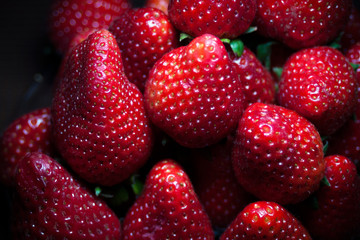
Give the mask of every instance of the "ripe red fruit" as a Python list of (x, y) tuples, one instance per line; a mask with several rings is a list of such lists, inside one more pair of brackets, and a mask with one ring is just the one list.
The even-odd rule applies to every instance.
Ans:
[(271, 103), (275, 103), (275, 82), (272, 76), (269, 71), (265, 68), (257, 58), (255, 54), (249, 49), (245, 47), (242, 53), (239, 57), (235, 55), (231, 54), (232, 61), (235, 63), (235, 71), (239, 74), (240, 78), (243, 88), (243, 92), (245, 96), (245, 104), (244, 108), (248, 107), (251, 104), (256, 102)]
[(342, 51), (346, 53), (348, 49), (352, 47), (356, 42), (360, 41), (360, 10), (359, 8), (355, 6), (355, 1), (353, 1), (354, 3), (352, 6), (350, 14), (342, 35), (340, 41), (340, 43)]
[(360, 225), (360, 179), (355, 166), (348, 158), (340, 155), (332, 155), (325, 158), (326, 167), (325, 174), (329, 184), (323, 184), (319, 190), (314, 195), (317, 203), (315, 207), (308, 205), (299, 212), (303, 218), (303, 222), (313, 237), (320, 240), (328, 240), (349, 239), (359, 233)]
[(149, 7), (156, 8), (162, 11), (166, 14), (168, 14), (168, 7), (170, 0), (146, 0), (145, 7)]
[(87, 32), (93, 30), (97, 30), (108, 27), (113, 20), (127, 10), (131, 6), (128, 0), (96, 0), (98, 1), (90, 0), (55, 0), (52, 4), (50, 11), (49, 22), (49, 34), (52, 41), (58, 51), (63, 54), (67, 52), (69, 48), (69, 45), (73, 37), (80, 33)]
[(99, 30), (91, 35), (73, 50), (68, 59), (64, 76), (61, 80), (54, 97), (52, 107), (52, 114), (54, 141), (62, 156), (74, 171), (87, 181), (103, 185), (114, 185), (124, 180), (146, 162), (152, 147), (152, 132), (144, 109), (143, 96), (134, 84), (130, 83), (124, 75), (120, 52), (115, 39), (108, 30)]
[(110, 208), (101, 200), (96, 197), (83, 185), (73, 178), (71, 174), (53, 159), (46, 155), (41, 153), (32, 153), (23, 158), (20, 162), (16, 174), (16, 184), (17, 195), (20, 206), (15, 209), (15, 219), (14, 228), (19, 239), (71, 239), (75, 240), (86, 239), (121, 239), (121, 230), (120, 221)]
[(233, 148), (232, 159), (235, 173), (239, 182), (246, 190), (262, 200), (273, 201), (283, 204), (291, 204), (299, 202), (305, 199), (313, 192), (318, 189), (321, 180), (324, 175), (323, 145), (319, 134), (315, 127), (308, 121), (295, 112), (279, 106), (261, 103), (255, 103), (246, 109), (239, 123)]
[(214, 235), (210, 221), (198, 199), (189, 178), (182, 168), (172, 160), (163, 160), (155, 165), (148, 174), (142, 194), (138, 198), (127, 214), (124, 220), (123, 225), (124, 240), (135, 239), (214, 239)]
[(180, 144), (186, 147), (202, 147), (213, 144), (225, 137), (233, 130), (234, 130), (243, 110), (243, 96), (241, 84), (239, 76), (235, 73), (233, 63), (229, 57), (224, 45), (219, 38), (209, 34), (205, 34), (192, 40), (190, 44), (173, 50), (163, 56), (154, 66), (146, 83), (144, 96), (149, 117), (153, 123), (165, 132)]
[(198, 1), (186, 0), (170, 0), (168, 8), (168, 14), (171, 21), (177, 29), (194, 37), (200, 36), (203, 34), (208, 33), (216, 36), (220, 38), (225, 38), (234, 39), (246, 31), (254, 19), (256, 10), (256, 0), (225, 0), (221, 1), (215, 0), (202, 0)]
[(51, 136), (50, 108), (41, 108), (25, 114), (15, 120), (6, 128), (1, 137), (0, 146), (0, 182), (5, 185), (9, 186), (13, 186), (16, 167), (20, 159), (24, 157), (27, 153), (34, 152), (42, 152), (46, 154), (53, 154), (53, 147), (51, 143)]
[(194, 149), (191, 154), (190, 159), (192, 163), (191, 169), (195, 171), (194, 175), (191, 178), (194, 184), (195, 190), (209, 217), (214, 228), (225, 228), (232, 222), (240, 211), (255, 198), (244, 190), (242, 186), (237, 181), (232, 165), (231, 158), (232, 138), (226, 141), (204, 148), (198, 149)]
[(137, 8), (128, 11), (113, 21), (108, 29), (115, 37), (120, 48), (126, 76), (128, 77), (129, 81), (135, 83), (143, 93), (146, 80), (151, 69), (157, 60), (161, 58), (164, 54), (178, 46), (178, 36), (177, 32), (170, 22), (167, 16), (159, 10), (154, 8)]
[(312, 238), (302, 224), (289, 212), (279, 204), (272, 202), (259, 201), (250, 204), (241, 211), (236, 218), (220, 237), (220, 240), (251, 240), (266, 239), (264, 240), (283, 239), (311, 240)]
[(321, 135), (329, 135), (333, 133), (338, 129), (349, 119), (355, 108), (357, 92), (357, 82), (353, 69), (346, 59), (344, 55), (337, 50), (326, 46), (322, 46), (301, 50), (295, 53), (289, 58), (285, 64), (279, 84), (278, 100), (279, 104), (287, 108), (294, 110), (312, 122), (317, 128)]
[(262, 35), (276, 39), (295, 49), (311, 47), (325, 44), (334, 39), (344, 28), (350, 12), (351, 0), (327, 0), (301, 1), (287, 0), (283, 1), (271, 0), (257, 0), (257, 13), (255, 19), (255, 23), (259, 31)]

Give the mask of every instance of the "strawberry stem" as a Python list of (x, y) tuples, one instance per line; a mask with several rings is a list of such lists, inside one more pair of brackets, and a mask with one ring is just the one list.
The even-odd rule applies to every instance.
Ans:
[(182, 33), (184, 32), (180, 33), (180, 34), (179, 38), (180, 42), (187, 39), (192, 39), (193, 37), (186, 33)]
[(262, 43), (264, 44), (259, 44), (257, 48), (257, 56), (259, 60), (263, 63), (266, 68), (266, 69), (270, 70), (271, 64), (271, 48), (274, 43), (276, 43), (273, 41), (269, 41), (271, 42)]

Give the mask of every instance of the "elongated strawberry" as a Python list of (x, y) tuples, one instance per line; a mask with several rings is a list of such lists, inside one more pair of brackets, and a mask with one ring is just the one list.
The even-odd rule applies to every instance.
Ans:
[(314, 238), (321, 240), (326, 240), (351, 239), (359, 232), (360, 226), (360, 178), (356, 170), (354, 163), (349, 159), (340, 155), (330, 155), (325, 158), (326, 169), (325, 174), (328, 184), (323, 184), (320, 189), (316, 192), (314, 196), (316, 199), (316, 206), (309, 204), (306, 208), (301, 210), (300, 213), (303, 218), (303, 221), (305, 225)]
[(131, 7), (129, 0), (89, 0), (85, 1), (81, 0), (55, 0), (51, 6), (49, 20), (49, 35), (56, 48), (59, 52), (64, 54), (68, 51), (70, 42), (77, 34), (94, 30), (98, 30), (103, 28), (107, 28), (114, 19)]
[(226, 230), (220, 238), (220, 240), (250, 240), (267, 239), (265, 240), (282, 239), (312, 240), (312, 239), (308, 232), (305, 228), (293, 215), (280, 205), (274, 202), (259, 201), (250, 204), (241, 211), (236, 218)]
[(192, 165), (195, 172), (194, 176), (191, 178), (195, 186), (195, 190), (209, 217), (214, 228), (226, 228), (235, 218), (240, 211), (255, 198), (250, 194), (245, 191), (242, 186), (238, 183), (232, 166), (231, 157), (231, 150), (233, 141), (230, 137), (226, 142), (222, 142), (206, 148), (198, 149), (193, 150), (191, 155)]
[(124, 240), (135, 239), (205, 239), (214, 239), (214, 235), (212, 230), (210, 221), (198, 199), (189, 178), (180, 165), (169, 159), (161, 161), (154, 166), (148, 174), (144, 189), (141, 195), (136, 201), (127, 214), (124, 220), (123, 227)]
[(87, 181), (104, 185), (113, 185), (122, 181), (144, 164), (149, 156), (152, 145), (152, 132), (144, 108), (143, 97), (135, 85), (129, 82), (124, 73), (119, 49), (115, 39), (108, 30), (99, 30), (91, 35), (74, 49), (66, 65), (65, 73), (55, 94), (52, 107), (53, 132), (55, 144), (66, 161), (74, 171)]
[(283, 1), (271, 0), (257, 0), (257, 11), (255, 19), (255, 23), (258, 28), (259, 33), (268, 37), (274, 38), (284, 43), (290, 47), (295, 49), (312, 47), (318, 45), (323, 45), (334, 39), (344, 28), (350, 12), (351, 4), (351, 0), (329, 0), (301, 1), (287, 0)]
[(279, 104), (290, 109), (294, 110), (312, 122), (317, 128), (322, 135), (329, 135), (333, 133), (343, 125), (350, 117), (354, 110), (357, 98), (357, 82), (353, 69), (346, 59), (344, 55), (337, 50), (326, 46), (320, 46), (299, 51), (295, 53), (289, 58), (285, 64), (279, 84), (278, 100)]
[(19, 160), (25, 156), (28, 152), (42, 152), (46, 154), (53, 154), (53, 147), (51, 143), (51, 138), (50, 107), (35, 110), (25, 114), (15, 120), (9, 125), (1, 136), (0, 147), (0, 180), (2, 184), (9, 186), (13, 186), (16, 167)]
[(170, 0), (146, 0), (145, 5), (147, 7), (157, 8), (158, 9), (162, 11), (166, 14), (168, 14), (168, 7)]
[(18, 195), (20, 204), (19, 208), (15, 209), (16, 218), (14, 223), (17, 235), (19, 239), (71, 239), (75, 240), (86, 239), (121, 239), (121, 230), (120, 221), (110, 208), (101, 200), (96, 197), (77, 181), (72, 176), (69, 172), (53, 159), (46, 155), (41, 153), (32, 153), (27, 155), (20, 162), (16, 174), (16, 188)]
[(150, 73), (148, 81), (146, 83), (144, 95), (146, 103), (146, 107), (152, 122), (180, 144), (186, 147), (202, 147), (213, 144), (225, 137), (236, 128), (236, 124), (242, 113), (243, 109), (243, 96), (241, 84), (239, 77), (234, 70), (234, 65), (229, 57), (224, 45), (219, 38), (209, 34), (205, 34), (192, 40), (189, 45), (177, 48), (164, 55), (155, 65)]
[(283, 204), (297, 203), (305, 199), (319, 187), (320, 181), (324, 175), (323, 145), (319, 134), (313, 124), (293, 111), (279, 106), (261, 103), (255, 103), (246, 109), (239, 123), (233, 148), (232, 159), (235, 173), (240, 184), (248, 191), (260, 199), (268, 201), (273, 201)]
[(167, 16), (159, 10), (154, 8), (142, 8), (137, 8), (128, 11), (113, 21), (108, 30), (113, 33), (119, 45), (126, 75), (130, 81), (136, 84), (141, 91), (144, 91), (145, 82), (151, 69), (157, 60), (161, 58), (164, 54), (178, 46), (178, 36), (177, 32), (170, 22)]
[(213, 0), (202, 0), (198, 1), (186, 0), (170, 0), (168, 8), (168, 14), (171, 21), (177, 29), (194, 37), (200, 36), (203, 34), (208, 33), (216, 36), (220, 38), (227, 38), (234, 39), (246, 31), (254, 19), (256, 10), (256, 0), (225, 0), (221, 1)]
[(243, 92), (245, 96), (245, 108), (251, 104), (256, 102), (273, 103), (275, 102), (275, 83), (269, 71), (264, 67), (251, 50), (245, 47), (240, 57), (239, 56), (231, 55), (236, 67), (236, 71), (239, 75), (243, 88)]

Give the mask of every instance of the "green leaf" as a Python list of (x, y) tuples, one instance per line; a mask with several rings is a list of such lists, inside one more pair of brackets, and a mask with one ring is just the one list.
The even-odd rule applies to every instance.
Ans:
[(283, 70), (283, 68), (281, 67), (273, 67), (272, 69), (273, 71), (280, 80)]
[(259, 44), (257, 48), (257, 57), (262, 63), (266, 68), (266, 69), (270, 70), (271, 64), (271, 48), (274, 43), (276, 43), (273, 41), (269, 41), (271, 42), (262, 43), (264, 44)]
[(142, 181), (140, 180), (138, 175), (133, 175), (131, 178), (131, 185), (132, 189), (135, 194), (136, 195), (140, 195), (140, 194), (142, 191), (144, 187), (144, 185)]
[(111, 200), (111, 202), (115, 205), (121, 205), (123, 203), (128, 201), (129, 199), (129, 194), (127, 190), (124, 186), (121, 186), (116, 192), (114, 196)]
[(232, 50), (235, 54), (237, 57), (241, 57), (242, 54), (244, 50), (244, 46), (245, 47), (243, 42), (239, 39), (234, 39), (236, 40), (231, 40), (230, 42), (230, 46)]
[(249, 34), (254, 32), (257, 31), (257, 26), (251, 26), (242, 34)]
[(342, 47), (340, 41), (341, 43), (341, 39), (344, 33), (345, 32), (341, 32), (335, 39), (334, 41), (329, 44), (329, 46), (336, 49), (340, 49)]
[(323, 151), (324, 155), (326, 155), (329, 145), (329, 143), (326, 139), (323, 145)]
[(321, 181), (321, 183), (325, 185), (326, 186), (330, 187), (331, 185), (328, 180), (326, 176), (324, 176)]
[(179, 40), (182, 41), (186, 39), (192, 39), (193, 37), (188, 34), (184, 33), (180, 33), (180, 35)]
[(350, 64), (354, 70), (355, 71), (357, 71), (358, 67), (359, 69), (360, 64), (351, 63), (350, 61)]
[(96, 186), (94, 191), (96, 196), (99, 196), (100, 195), (102, 191), (101, 187), (97, 186), (97, 188)]
[(312, 196), (309, 198), (311, 202), (311, 207), (316, 210), (319, 209), (319, 204), (318, 200), (316, 196)]

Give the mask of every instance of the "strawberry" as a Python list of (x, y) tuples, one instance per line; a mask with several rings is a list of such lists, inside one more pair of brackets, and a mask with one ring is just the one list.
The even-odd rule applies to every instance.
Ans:
[(180, 165), (170, 159), (163, 160), (154, 165), (148, 174), (143, 191), (125, 217), (123, 224), (123, 228), (124, 240), (133, 239), (210, 239), (214, 239), (214, 235), (211, 226), (210, 221), (197, 197), (189, 178)]
[(192, 179), (194, 183), (196, 193), (198, 194), (200, 201), (203, 205), (210, 219), (212, 224), (215, 229), (227, 227), (235, 218), (237, 215), (253, 198), (249, 193), (245, 191), (237, 181), (232, 167), (231, 156), (232, 138), (229, 138), (226, 142), (222, 142), (206, 148), (198, 149), (193, 150), (191, 157), (192, 162), (194, 163), (192, 168), (195, 169), (195, 173)]
[(285, 63), (279, 84), (278, 100), (279, 104), (287, 108), (294, 110), (312, 122), (317, 128), (321, 135), (328, 135), (332, 134), (344, 124), (349, 119), (355, 108), (357, 92), (357, 81), (353, 69), (346, 59), (344, 55), (334, 48), (323, 46), (312, 48), (301, 50), (293, 54)]
[(110, 208), (104, 202), (93, 195), (88, 189), (75, 179), (74, 179), (70, 173), (52, 158), (42, 153), (32, 153), (25, 156), (19, 163), (16, 175), (16, 188), (18, 195), (20, 204), (20, 208), (15, 209), (17, 216), (15, 223), (16, 233), (20, 239), (72, 239), (76, 240), (85, 239), (121, 239), (121, 230), (120, 221)]
[(113, 36), (108, 30), (99, 30), (92, 34), (74, 49), (68, 58), (64, 76), (61, 80), (55, 94), (52, 105), (52, 112), (54, 143), (63, 157), (73, 170), (82, 178), (89, 182), (104, 185), (114, 185), (124, 180), (145, 163), (150, 154), (152, 146), (152, 132), (145, 111), (143, 97), (135, 85), (129, 82), (124, 73), (119, 49)]
[(168, 14), (171, 21), (177, 29), (194, 37), (200, 36), (206, 33), (214, 35), (220, 38), (227, 38), (234, 39), (246, 31), (251, 24), (256, 12), (256, 0), (225, 0), (221, 1), (215, 0), (202, 0), (198, 1), (186, 0), (170, 0), (168, 7)]
[(355, 3), (358, 0), (354, 0), (353, 3), (349, 17), (340, 40), (341, 48), (343, 52), (347, 52), (347, 50), (353, 46), (356, 42), (360, 41), (360, 11), (359, 7), (356, 6)]
[(146, 0), (145, 5), (145, 7), (150, 7), (158, 9), (162, 11), (167, 15), (168, 13), (168, 7), (170, 0)]
[(51, 143), (51, 137), (50, 108), (46, 107), (32, 111), (23, 115), (16, 119), (6, 128), (1, 137), (0, 146), (0, 179), (1, 183), (7, 186), (13, 186), (16, 167), (20, 159), (30, 152), (42, 152), (46, 154), (53, 154), (53, 147)]
[(246, 47), (245, 46), (241, 56), (231, 55), (236, 67), (236, 71), (240, 76), (240, 80), (242, 84), (243, 88), (243, 92), (245, 96), (245, 108), (254, 102), (275, 103), (275, 83), (273, 78), (269, 71), (264, 67), (251, 50)]
[[(359, 41), (354, 44), (350, 47), (345, 55), (348, 61), (354, 64), (360, 64), (360, 38)], [(356, 69), (356, 77), (358, 81), (358, 85), (360, 85), (360, 69), (358, 66)], [(358, 93), (360, 90), (360, 86), (358, 86)], [(360, 103), (360, 96), (358, 99), (358, 103)], [(360, 110), (360, 108), (358, 107), (356, 108)], [(360, 117), (360, 113), (359, 111), (359, 115)]]
[(229, 57), (225, 47), (219, 38), (209, 34), (205, 34), (192, 40), (188, 45), (177, 48), (164, 55), (153, 67), (146, 82), (144, 96), (150, 120), (182, 146), (194, 148), (213, 144), (225, 137), (235, 128), (243, 110), (243, 96), (241, 83), (239, 77), (234, 70), (234, 65)]
[(276, 39), (295, 49), (312, 47), (316, 45), (323, 45), (334, 39), (344, 28), (350, 12), (351, 4), (351, 0), (311, 0), (301, 1), (287, 0), (283, 1), (271, 0), (257, 0), (257, 13), (255, 19), (255, 24), (258, 28), (259, 33), (265, 36)]
[(159, 10), (154, 8), (137, 8), (128, 11), (118, 18), (113, 21), (109, 27), (109, 31), (112, 32), (116, 39), (120, 48), (126, 75), (130, 81), (136, 84), (141, 91), (144, 91), (145, 82), (151, 69), (157, 60), (161, 58), (164, 54), (178, 46), (178, 35), (176, 31), (165, 14)]
[(280, 205), (274, 202), (258, 201), (248, 205), (238, 214), (236, 218), (220, 237), (220, 240), (251, 240), (266, 239), (270, 240), (277, 239), (281, 239), (312, 240), (308, 232), (305, 228), (290, 212)]
[(355, 165), (347, 158), (341, 155), (330, 155), (325, 158), (326, 169), (325, 174), (328, 183), (321, 185), (321, 187), (314, 195), (317, 203), (315, 207), (309, 204), (300, 212), (302, 216), (304, 224), (307, 228), (313, 237), (320, 240), (324, 239), (328, 240), (349, 239), (359, 233), (360, 225), (360, 177), (357, 173)]
[(81, 0), (55, 0), (51, 6), (49, 18), (49, 35), (55, 47), (60, 53), (64, 54), (68, 51), (70, 43), (73, 37), (80, 33), (98, 29), (107, 28), (113, 20), (115, 18), (123, 13), (132, 6), (130, 4), (127, 0), (89, 0), (85, 1)]
[(246, 109), (239, 123), (232, 152), (232, 158), (234, 170), (237, 178), (239, 182), (246, 190), (262, 200), (273, 201), (283, 204), (293, 204), (301, 201), (307, 198), (313, 192), (318, 189), (321, 180), (324, 175), (324, 170), (323, 145), (319, 134), (313, 124), (293, 111), (279, 106), (262, 103), (255, 103)]

